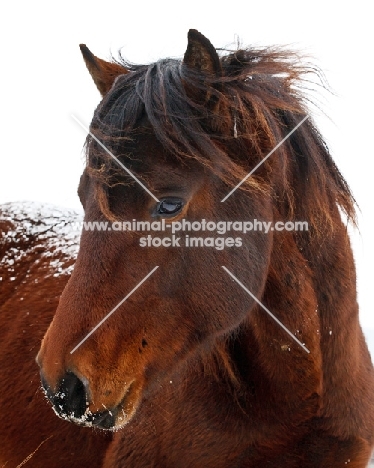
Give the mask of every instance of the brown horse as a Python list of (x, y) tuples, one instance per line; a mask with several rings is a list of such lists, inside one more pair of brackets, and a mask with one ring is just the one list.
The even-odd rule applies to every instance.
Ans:
[[(165, 59), (151, 65), (135, 66), (124, 62), (108, 63), (95, 57), (85, 46), (80, 46), (87, 66), (103, 98), (95, 113), (87, 141), (87, 165), (78, 188), (87, 222), (113, 222), (108, 230), (83, 229), (75, 269), (60, 298), (57, 310), (45, 335), (37, 358), (46, 395), (61, 418), (84, 426), (110, 430), (111, 437), (52, 418), (41, 402), (29, 398), (36, 390), (35, 371), (30, 363), (30, 341), (21, 342), (25, 310), (15, 300), (17, 290), (8, 282), (5, 321), (1, 328), (7, 330), (2, 364), (7, 384), (0, 393), (6, 409), (8, 433), (1, 463), (18, 463), (17, 453), (29, 436), (28, 452), (38, 449), (28, 461), (29, 466), (66, 466), (50, 459), (64, 457), (73, 466), (91, 466), (93, 458), (104, 467), (217, 468), (288, 467), (327, 468), (348, 466), (362, 468), (367, 465), (374, 442), (374, 376), (370, 358), (358, 321), (354, 262), (342, 213), (354, 219), (354, 199), (310, 118), (300, 86), (305, 72), (293, 55), (276, 49), (227, 51), (219, 56), (207, 38), (191, 29), (183, 61)], [(45, 298), (59, 296), (64, 280), (47, 274), (41, 254), (34, 273), (39, 285), (26, 293), (34, 315), (33, 323), (41, 323), (31, 341), (36, 344), (51, 317), (52, 307)], [(167, 226), (161, 231), (146, 233), (127, 228), (118, 232), (118, 224), (135, 220)], [(207, 228), (198, 232), (170, 233), (184, 221)], [(270, 227), (238, 233), (239, 226), (260, 220)], [(220, 240), (208, 230), (208, 223), (227, 227)], [(308, 230), (274, 229), (276, 225), (293, 226), (299, 221), (307, 222)], [(29, 426), (23, 421), (31, 404)], [(42, 452), (48, 462), (34, 462)], [(191, 248), (191, 236), (199, 239)]]

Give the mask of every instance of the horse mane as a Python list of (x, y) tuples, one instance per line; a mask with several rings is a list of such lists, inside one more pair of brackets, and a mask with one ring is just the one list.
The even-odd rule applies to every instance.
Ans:
[[(183, 161), (193, 159), (214, 172), (231, 186), (235, 185), (281, 141), (308, 113), (307, 98), (302, 86), (309, 74), (319, 74), (318, 69), (300, 64), (300, 57), (295, 53), (278, 49), (245, 49), (225, 53), (221, 56), (222, 76), (201, 76), (177, 59), (165, 59), (149, 65), (136, 65), (128, 63), (121, 57), (117, 63), (132, 72), (118, 77), (112, 88), (97, 108), (90, 129), (115, 155), (124, 156), (123, 149), (124, 140), (132, 139), (139, 130), (139, 123), (146, 117), (156, 137), (169, 152)], [(350, 220), (355, 220), (355, 202), (348, 186), (332, 159), (326, 144), (310, 118), (242, 185), (241, 190), (255, 189), (271, 193), (280, 215), (287, 220), (307, 220), (313, 236), (325, 235), (333, 230), (332, 212), (338, 206)], [(118, 174), (122, 172), (89, 135), (88, 137), (88, 172), (103, 185), (118, 184)], [(197, 94), (209, 96), (209, 104), (190, 97)], [(299, 195), (303, 195), (302, 204), (295, 203)]]

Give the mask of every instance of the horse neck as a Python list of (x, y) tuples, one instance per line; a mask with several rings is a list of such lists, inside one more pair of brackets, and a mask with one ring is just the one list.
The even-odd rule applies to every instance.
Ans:
[[(326, 371), (322, 364), (326, 354), (335, 353), (344, 341), (354, 349), (356, 340), (361, 339), (356, 332), (358, 326), (354, 263), (346, 228), (341, 221), (338, 209), (334, 215), (334, 228), (329, 235), (312, 241), (306, 236), (296, 243), (293, 233), (281, 232), (274, 237), (274, 244), (265, 287), (260, 301), (296, 338), (308, 348), (309, 354), (280, 327), (261, 306), (255, 305), (249, 312), (246, 320), (227, 342), (226, 348), (230, 357), (225, 360), (232, 363), (232, 368), (238, 375), (238, 379), (249, 389), (262, 378), (281, 388), (295, 384), (300, 389), (300, 369), (303, 368), (304, 377), (309, 383), (300, 391), (308, 393), (314, 391), (319, 393)], [(256, 377), (251, 375), (256, 368)], [(353, 329), (347, 328), (348, 321)], [(335, 363), (337, 358), (329, 360)]]

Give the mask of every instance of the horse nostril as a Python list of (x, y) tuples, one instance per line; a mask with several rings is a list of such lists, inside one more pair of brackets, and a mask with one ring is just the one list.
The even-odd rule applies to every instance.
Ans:
[(87, 401), (85, 388), (83, 383), (73, 372), (67, 372), (61, 381), (57, 392), (50, 398), (55, 408), (60, 415), (64, 417), (72, 417), (81, 418), (86, 411), (88, 405)]

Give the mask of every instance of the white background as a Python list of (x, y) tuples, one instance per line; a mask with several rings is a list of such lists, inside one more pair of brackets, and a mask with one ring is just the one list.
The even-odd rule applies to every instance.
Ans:
[(98, 3), (78, 0), (63, 2), (32, 1), (8, 2), (2, 6), (1, 35), (1, 129), (0, 202), (23, 200), (37, 200), (78, 208), (76, 189), (84, 160), (82, 149), (86, 134), (71, 118), (72, 112), (88, 125), (99, 97), (81, 58), (78, 43), (85, 43), (98, 56), (107, 59), (121, 48), (125, 57), (136, 63), (148, 62), (169, 56), (180, 57), (185, 52), (187, 31), (191, 28), (199, 29), (217, 47), (232, 45), (239, 37), (243, 45), (287, 45), (312, 55), (315, 63), (323, 69), (335, 95), (325, 93), (321, 96), (323, 109), (331, 120), (321, 115), (315, 116), (318, 125), (327, 142), (338, 165), (351, 187), (361, 209), (359, 220), (360, 232), (353, 232), (353, 244), (358, 270), (359, 299), (363, 326), (374, 337), (374, 316), (371, 312), (372, 275), (370, 268), (374, 261), (373, 242), (371, 234), (372, 164), (374, 156), (372, 146), (373, 124), (372, 111), (374, 107), (372, 84), (373, 39), (370, 3), (361, 0), (341, 3), (316, 0), (312, 2), (290, 1), (259, 1), (237, 0), (222, 7), (218, 1), (155, 2), (145, 1), (107, 1)]

